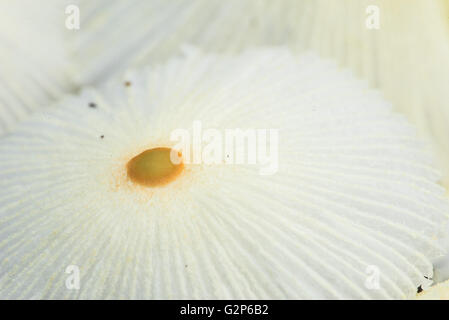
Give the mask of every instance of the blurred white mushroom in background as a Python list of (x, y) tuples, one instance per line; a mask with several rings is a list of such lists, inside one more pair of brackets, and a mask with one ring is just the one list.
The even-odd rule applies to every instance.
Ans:
[(9, 131), (19, 122), (32, 113), (52, 103), (66, 93), (75, 90), (73, 69), (71, 68), (72, 58), (69, 54), (66, 38), (68, 31), (64, 25), (66, 0), (48, 0), (44, 2), (31, 0), (0, 0), (0, 135)]

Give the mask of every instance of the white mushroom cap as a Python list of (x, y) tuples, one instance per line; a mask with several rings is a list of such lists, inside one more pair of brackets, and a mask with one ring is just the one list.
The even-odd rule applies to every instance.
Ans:
[(71, 69), (71, 62), (68, 56), (70, 51), (66, 45), (65, 37), (69, 31), (64, 24), (66, 18), (65, 9), (66, 0), (46, 0), (45, 2), (32, 0), (0, 1), (0, 41), (1, 45), (0, 56), (0, 135), (9, 131), (20, 121), (36, 110), (46, 106), (74, 88), (73, 82), (74, 76)]
[[(100, 89), (86, 89), (80, 96), (64, 99), (57, 108), (28, 120), (13, 134), (0, 141), (0, 298), (399, 298), (414, 297), (419, 285), (427, 286), (432, 273), (431, 259), (441, 254), (438, 238), (447, 219), (449, 208), (442, 188), (435, 183), (441, 177), (433, 168), (424, 144), (416, 139), (414, 131), (403, 118), (392, 113), (388, 103), (346, 72), (339, 72), (335, 66), (310, 55), (301, 56), (298, 63), (285, 49), (247, 51), (236, 57), (207, 55), (189, 49), (182, 58), (171, 60), (166, 64), (132, 72)], [(187, 165), (180, 177), (163, 187), (142, 187), (127, 179), (126, 163), (144, 150), (159, 146), (174, 147), (168, 136), (176, 128), (191, 128), (193, 120), (201, 120), (204, 128), (275, 128), (279, 129), (279, 170), (273, 175), (262, 176), (255, 165)], [(66, 288), (67, 266), (79, 266), (81, 278), (79, 291)], [(374, 271), (379, 286), (369, 284)]]

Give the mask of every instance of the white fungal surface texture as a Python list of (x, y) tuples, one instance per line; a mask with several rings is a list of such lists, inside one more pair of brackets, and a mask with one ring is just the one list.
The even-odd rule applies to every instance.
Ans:
[(64, 23), (65, 17), (64, 10), (68, 0), (46, 0), (44, 3), (32, 0), (0, 0), (0, 136), (12, 130), (16, 124), (35, 111), (40, 110), (74, 88), (74, 84), (68, 47), (64, 39), (68, 32)]
[[(413, 298), (419, 285), (427, 286), (432, 276), (432, 259), (442, 254), (439, 242), (449, 211), (443, 188), (437, 184), (440, 175), (434, 170), (425, 145), (416, 138), (413, 128), (400, 116), (393, 113), (390, 106), (380, 95), (335, 66), (312, 55), (301, 55), (297, 60), (285, 49), (257, 49), (235, 56), (207, 55), (189, 47), (183, 55), (164, 64), (131, 71), (98, 89), (85, 89), (79, 96), (67, 97), (48, 113), (41, 113), (24, 122), (17, 130), (0, 141), (0, 298), (56, 298), (219, 299), (348, 298)], [(180, 127), (189, 130), (197, 119), (204, 128), (227, 129), (278, 129), (278, 171), (271, 175), (260, 175), (258, 166), (250, 164), (186, 164), (182, 173), (171, 183), (160, 187), (144, 187), (129, 181), (125, 164), (146, 149), (175, 146), (169, 134)], [(79, 270), (78, 289), (75, 274), (70, 270)]]

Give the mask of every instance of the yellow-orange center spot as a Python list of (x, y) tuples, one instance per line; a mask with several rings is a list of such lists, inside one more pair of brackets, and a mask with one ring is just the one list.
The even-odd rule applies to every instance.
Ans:
[[(159, 147), (157, 148), (149, 149), (136, 156), (129, 161), (127, 165), (127, 173), (129, 178), (135, 183), (145, 186), (152, 187), (164, 185), (172, 181), (178, 177), (182, 171), (184, 166), (181, 160), (178, 165), (171, 161), (171, 155), (172, 149), (165, 147)], [(177, 157), (181, 157), (180, 152)]]

